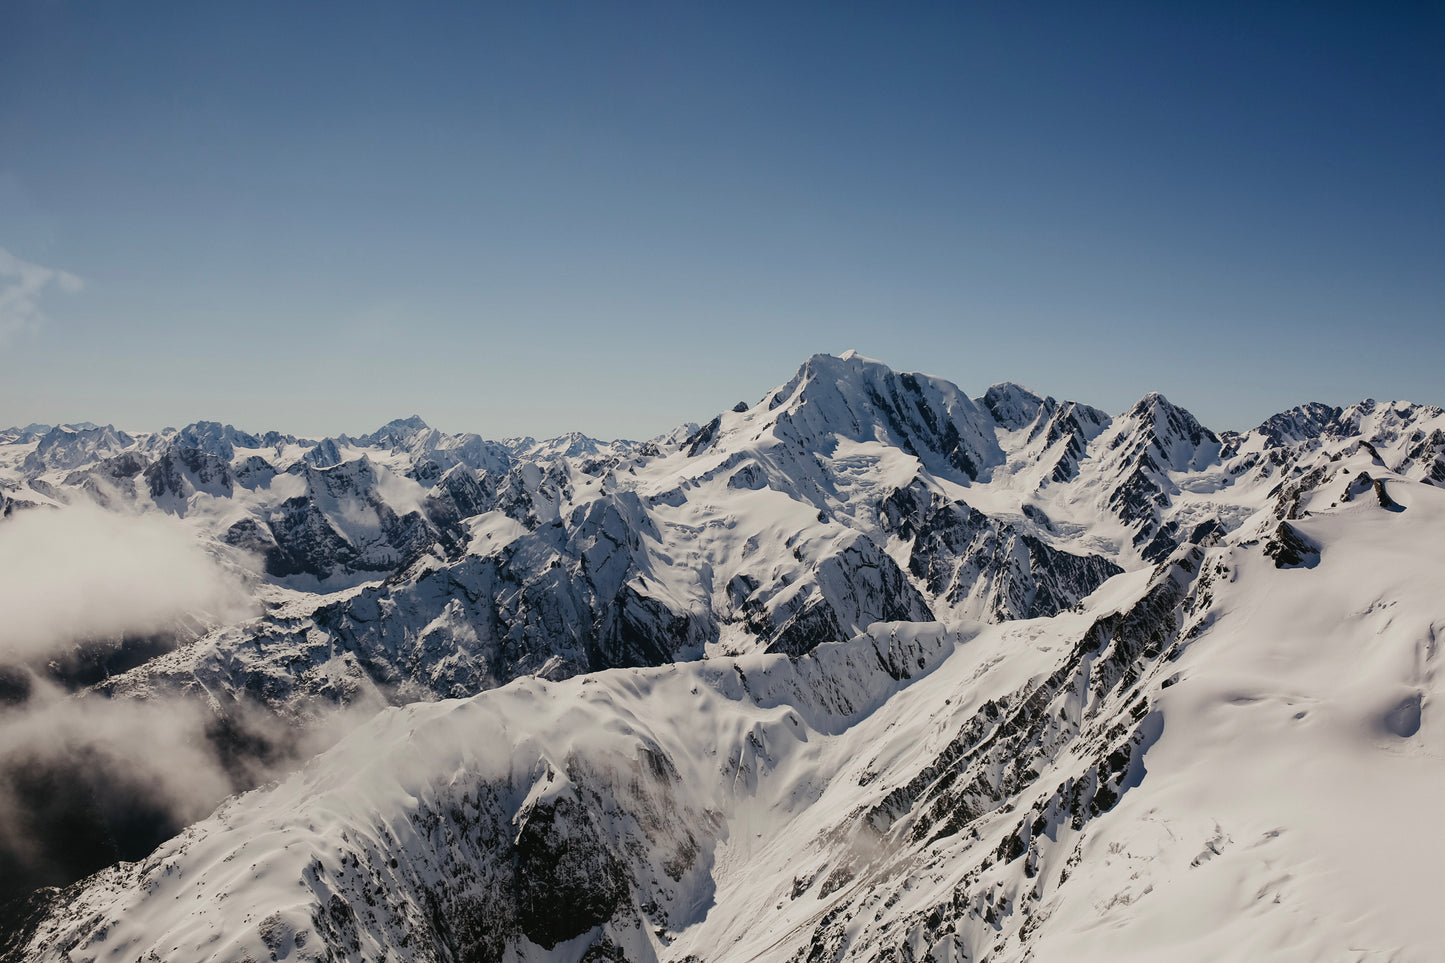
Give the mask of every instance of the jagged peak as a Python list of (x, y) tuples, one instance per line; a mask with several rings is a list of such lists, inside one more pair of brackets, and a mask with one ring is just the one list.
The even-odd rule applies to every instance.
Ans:
[[(820, 353), (809, 358), (789, 382), (766, 395), (764, 408), (781, 429), (803, 444), (827, 447), (829, 437), (888, 443), (918, 457), (933, 470), (959, 475), (964, 482), (977, 479), (982, 471), (1004, 460), (995, 435), (996, 422), (988, 412), (953, 383), (935, 376), (900, 371), (852, 352), (846, 359)], [(756, 419), (754, 414), (721, 415), (702, 430), (688, 450), (692, 455), (707, 449), (736, 428), (732, 418)]]
[[(1222, 441), (1215, 433), (1201, 424), (1189, 411), (1170, 402), (1159, 392), (1153, 391), (1146, 395), (1116, 422), (1121, 428), (1111, 443), (1110, 448), (1123, 448), (1140, 457), (1139, 465), (1147, 468), (1180, 471), (1194, 470), (1216, 458)], [(1152, 457), (1147, 453), (1151, 449), (1156, 453)]]
[(115, 430), (113, 425), (101, 426), (89, 421), (57, 424), (53, 426), (40, 426), (45, 429), (44, 433), (61, 435), (74, 434), (79, 434), (98, 431), (103, 429), (113, 431)]
[(1160, 392), (1155, 390), (1149, 392), (1140, 399), (1125, 415), (1135, 417), (1143, 417), (1160, 409), (1172, 409), (1176, 407)]
[(1192, 439), (1197, 435), (1217, 442), (1216, 434), (1205, 427), (1186, 409), (1171, 402), (1159, 391), (1151, 391), (1138, 401), (1124, 417), (1131, 420), (1152, 424), (1160, 435), (1184, 433)]
[(46, 434), (58, 437), (69, 435), (101, 434), (105, 433), (125, 435), (124, 431), (118, 433), (113, 424), (108, 424), (103, 426), (90, 422), (81, 422), (79, 423), (67, 423), (54, 426)]
[(1271, 445), (1296, 442), (1319, 437), (1332, 425), (1337, 423), (1344, 411), (1340, 408), (1330, 406), (1320, 402), (1309, 402), (1272, 415), (1253, 430), (1266, 438)]
[(118, 445), (128, 445), (134, 442), (134, 437), (123, 431), (118, 430), (112, 425), (98, 426), (88, 422), (81, 425), (66, 424), (53, 427), (40, 438), (40, 449), (69, 445), (73, 442)]
[(1010, 430), (1016, 430), (1026, 427), (1037, 419), (1040, 409), (1053, 406), (1057, 403), (1051, 398), (1042, 397), (1022, 385), (1005, 381), (990, 386), (982, 397), (976, 400), (993, 415), (999, 423)]
[(342, 453), (335, 439), (325, 438), (312, 445), (301, 457), (302, 462), (308, 465), (319, 468), (325, 468), (334, 467), (342, 462)]
[(974, 404), (956, 385), (944, 379), (915, 372), (900, 371), (879, 360), (869, 358), (850, 350), (839, 356), (823, 353), (813, 354), (799, 367), (793, 378), (767, 395), (768, 407), (773, 408), (814, 384), (824, 384), (843, 391), (848, 385), (869, 384), (898, 379), (930, 384), (947, 393), (956, 395), (969, 404)]
[(351, 441), (365, 446), (401, 445), (406, 444), (424, 432), (431, 430), (429, 425), (419, 416), (415, 414), (405, 418), (394, 419), (372, 433), (351, 439), (344, 435), (339, 439), (344, 443)]
[(985, 397), (995, 395), (1017, 395), (1021, 394), (1032, 398), (1042, 400), (1041, 396), (1028, 387), (1016, 382), (1008, 381), (1001, 381), (990, 386), (985, 393)]
[(36, 440), (51, 431), (53, 426), (40, 423), (32, 423), (23, 427), (13, 426), (0, 430), (0, 436), (8, 439), (12, 442), (18, 440)]
[(1362, 401), (1341, 409), (1336, 409), (1342, 422), (1358, 423), (1361, 419), (1371, 415), (1384, 416), (1392, 415), (1396, 417), (1408, 419), (1418, 417), (1437, 417), (1445, 413), (1440, 407), (1417, 403), (1406, 400), (1396, 400), (1385, 402), (1379, 402), (1372, 398), (1367, 398)]
[(251, 433), (239, 430), (232, 425), (211, 421), (198, 421), (190, 424), (181, 429), (176, 436), (181, 443), (192, 447), (225, 450), (226, 457), (230, 457), (230, 448), (234, 445), (239, 445), (244, 448), (256, 448), (264, 446), (263, 439)]
[(373, 434), (378, 436), (384, 433), (415, 432), (425, 430), (431, 427), (418, 415), (414, 414), (410, 417), (394, 419)]

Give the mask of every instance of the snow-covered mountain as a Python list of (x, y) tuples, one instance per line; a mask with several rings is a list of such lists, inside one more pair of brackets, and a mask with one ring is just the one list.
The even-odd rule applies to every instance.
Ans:
[(972, 399), (957, 386), (849, 354), (811, 357), (789, 382), (702, 425), (643, 443), (453, 437), (406, 418), (363, 437), (308, 440), (205, 423), (146, 435), (82, 425), (0, 431), (0, 506), (7, 517), (92, 500), (114, 513), (175, 518), (257, 601), (253, 617), (219, 620), (197, 612), (157, 635), (78, 640), (100, 675), (65, 674), (62, 660), (10, 658), (3, 675), (71, 688), (82, 703), (178, 700), (201, 707), (211, 743), (241, 757), (276, 751), (275, 720), (304, 733), (346, 706), (393, 705), (276, 786), (237, 797), (148, 856), (12, 908), (6, 958), (29, 959), (968, 960), (1114, 958), (1426, 958), (1439, 941), (1421, 896), (1445, 836), (1425, 827), (1389, 846), (1366, 835), (1409, 829), (1445, 775), (1429, 748), (1445, 493), (1445, 411), (1406, 403), (1297, 407), (1246, 433), (1214, 433), (1157, 393), (1118, 416), (1002, 383)]

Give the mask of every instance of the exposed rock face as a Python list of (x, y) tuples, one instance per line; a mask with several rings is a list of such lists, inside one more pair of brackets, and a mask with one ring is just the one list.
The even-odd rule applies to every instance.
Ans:
[(1026, 532), (955, 502), (917, 482), (908, 488), (896, 490), (879, 504), (884, 530), (912, 543), (908, 569), (935, 596), (954, 607), (972, 598), (984, 600), (984, 609), (992, 619), (1002, 620), (1053, 615), (1077, 602), (1123, 569), (1101, 556), (1079, 556), (1058, 550)]
[(1374, 479), (1372, 487), (1378, 503), (1380, 507), (1393, 510), (1401, 507), (1389, 496), (1386, 488), (1384, 479)]
[[(743, 600), (742, 607), (756, 612), (760, 637), (767, 639), (767, 651), (799, 656), (824, 643), (851, 637), (868, 625), (882, 621), (933, 621), (933, 614), (924, 598), (886, 554), (867, 538), (858, 537), (818, 563), (813, 586), (793, 591), (788, 597), (767, 607), (759, 605), (757, 591)], [(788, 588), (798, 589), (799, 582)]]
[(1009, 430), (1019, 430), (1035, 423), (1041, 409), (1047, 405), (1052, 408), (1055, 404), (1052, 399), (1045, 400), (1022, 386), (1011, 383), (1000, 383), (990, 387), (980, 401), (1000, 425)]
[(1057, 406), (1045, 405), (1048, 416), (1035, 422), (1029, 438), (1030, 444), (1041, 440), (1045, 451), (1053, 453), (1052, 469), (1048, 477), (1051, 482), (1067, 483), (1078, 475), (1080, 460), (1086, 456), (1089, 444), (1110, 422), (1108, 416), (1100, 410), (1072, 402), (1067, 402)]
[(1348, 480), (1339, 497), (1340, 502), (1349, 502), (1362, 493), (1374, 491), (1375, 481), (1368, 472), (1360, 472)]
[(854, 355), (841, 358), (819, 355), (810, 359), (790, 382), (772, 392), (764, 402), (769, 410), (780, 409), (774, 417), (779, 440), (805, 450), (831, 452), (839, 439), (863, 442), (876, 441), (897, 448), (918, 459), (928, 470), (950, 477), (977, 479), (982, 471), (1003, 461), (1002, 452), (992, 434), (993, 416), (947, 381), (900, 373)]
[(1319, 548), (1286, 521), (1280, 521), (1272, 536), (1266, 543), (1263, 550), (1265, 555), (1274, 559), (1276, 568), (1311, 567), (1318, 563), (1320, 555)]
[[(189, 497), (199, 491), (220, 498), (229, 498), (234, 492), (235, 480), (228, 460), (197, 448), (174, 445), (168, 448), (142, 472), (151, 497), (158, 506), (166, 507), (177, 515), (184, 516)], [(131, 464), (124, 464), (112, 470), (113, 477), (126, 477)]]
[(1328, 406), (1315, 401), (1272, 416), (1255, 429), (1270, 447), (1278, 447), (1317, 439), (1340, 428), (1343, 409)]
[(1199, 424), (1188, 412), (1171, 404), (1159, 393), (1151, 393), (1120, 419), (1107, 436), (1107, 458), (1117, 481), (1111, 486), (1106, 503), (1109, 510), (1133, 531), (1132, 543), (1146, 561), (1156, 562), (1166, 557), (1178, 543), (1164, 516), (1173, 506), (1172, 496), (1179, 491), (1172, 478), (1178, 473), (1195, 472), (1217, 463), (1222, 446), (1219, 437)]
[[(971, 866), (941, 900), (903, 914), (878, 915), (860, 938), (850, 923), (870, 907), (895, 901), (904, 888), (875, 861), (855, 866), (849, 874), (874, 873), (851, 899), (838, 902), (819, 919), (793, 961), (834, 958), (841, 953), (864, 959), (887, 959), (885, 948), (907, 938), (928, 946), (982, 953), (995, 934), (1028, 934), (1042, 915), (1037, 890), (1016, 900), (995, 901), (987, 880), (1014, 865), (1030, 880), (1066, 839), (1112, 808), (1143, 776), (1142, 756), (1163, 729), (1148, 695), (1208, 610), (1211, 573), (1200, 579), (1205, 553), (1202, 546), (1189, 546), (1160, 567), (1149, 589), (1131, 608), (1098, 619), (1045, 679), (986, 702), (962, 723), (934, 760), (881, 799), (853, 828), (852, 850), (865, 853), (909, 846), (936, 847), (982, 837), (991, 845), (974, 845)], [(1054, 767), (1064, 755), (1084, 760), (1065, 774)]]

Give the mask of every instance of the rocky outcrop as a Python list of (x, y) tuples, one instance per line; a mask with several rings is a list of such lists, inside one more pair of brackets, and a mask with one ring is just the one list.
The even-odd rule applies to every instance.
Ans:
[(908, 562), (909, 571), (943, 607), (993, 621), (1054, 615), (1079, 601), (1123, 569), (1099, 555), (1082, 556), (1058, 550), (1037, 537), (952, 500), (916, 481), (909, 488), (895, 490), (879, 504), (884, 530), (912, 544)]
[(1319, 547), (1286, 521), (1280, 521), (1269, 540), (1265, 543), (1263, 551), (1266, 556), (1274, 559), (1276, 568), (1312, 567), (1318, 563), (1320, 555)]

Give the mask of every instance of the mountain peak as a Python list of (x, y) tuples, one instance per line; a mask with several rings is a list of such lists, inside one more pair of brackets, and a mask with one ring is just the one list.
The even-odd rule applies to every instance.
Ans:
[(430, 426), (419, 416), (415, 414), (409, 417), (394, 419), (372, 433), (355, 439), (358, 443), (370, 445), (388, 445), (395, 446), (407, 444), (420, 433), (429, 430)]
[(835, 355), (824, 352), (816, 353), (809, 357), (799, 369), (799, 373), (810, 370), (823, 370), (827, 371), (876, 367), (892, 370), (886, 363), (864, 356), (854, 350), (850, 349), (839, 355)]
[[(1141, 422), (1151, 422), (1161, 436), (1182, 434), (1193, 439), (1197, 436), (1217, 441), (1215, 434), (1204, 426), (1186, 409), (1172, 403), (1159, 391), (1151, 391), (1138, 401), (1124, 417)], [(1201, 441), (1195, 440), (1196, 446)]]
[(1130, 433), (1143, 445), (1154, 445), (1163, 459), (1163, 464), (1176, 471), (1194, 470), (1219, 452), (1220, 439), (1215, 433), (1201, 424), (1189, 411), (1171, 403), (1161, 392), (1151, 391), (1132, 407), (1122, 420), (1134, 428), (1126, 428), (1126, 438)]
[(1012, 382), (1001, 382), (991, 386), (979, 401), (994, 417), (998, 422), (1010, 430), (1016, 430), (1026, 427), (1036, 419), (1041, 408), (1051, 403), (1052, 399), (1045, 400), (1025, 387)]
[[(841, 353), (836, 360), (847, 361), (857, 361), (865, 364), (882, 366), (887, 367), (885, 363), (876, 359), (863, 355), (854, 349), (850, 348)], [(823, 354), (814, 357), (831, 357)]]
[(1160, 392), (1156, 390), (1148, 392), (1128, 412), (1129, 416), (1139, 417), (1153, 413), (1161, 408), (1167, 410), (1176, 407)]
[[(888, 444), (918, 458), (927, 468), (969, 481), (977, 479), (983, 470), (1004, 460), (994, 435), (994, 422), (990, 415), (953, 383), (927, 375), (896, 371), (887, 365), (851, 351), (840, 357), (818, 353), (807, 360), (789, 382), (769, 393), (765, 400), (767, 411), (776, 411), (777, 430), (802, 446), (830, 446), (829, 437)], [(711, 446), (721, 421), (707, 427), (699, 451)]]
[(1318, 437), (1339, 420), (1343, 412), (1341, 408), (1331, 406), (1318, 402), (1310, 402), (1270, 416), (1254, 430), (1265, 437), (1270, 445), (1281, 445)]

